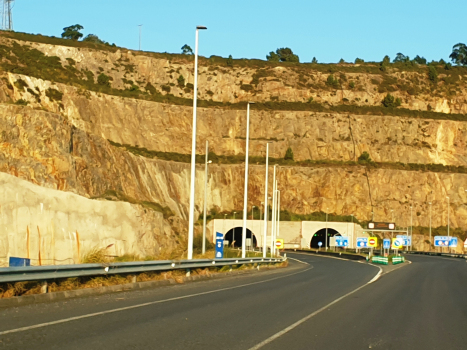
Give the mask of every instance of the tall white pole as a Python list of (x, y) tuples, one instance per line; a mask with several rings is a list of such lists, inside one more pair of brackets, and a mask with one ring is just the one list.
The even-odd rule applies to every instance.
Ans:
[(274, 165), (273, 172), (273, 188), (272, 209), (272, 220), (271, 241), (271, 256), (275, 256), (275, 247), (274, 236), (276, 220), (276, 171), (277, 165)]
[(188, 242), (188, 250), (187, 259), (189, 260), (193, 259), (193, 249), (194, 227), (194, 212), (195, 190), (195, 181), (196, 159), (196, 133), (197, 113), (196, 115), (197, 107), (197, 95), (198, 73), (198, 45), (199, 29), (207, 29), (204, 27), (196, 27), (195, 51), (194, 84), (193, 113), (192, 140), (191, 170), (190, 177), (190, 192), (189, 215)]
[(277, 189), (278, 195), (278, 212), (277, 217), (278, 215), (277, 220), (278, 223), (277, 228), (277, 233), (276, 240), (279, 235), (280, 237), (280, 198), (281, 192), (278, 190)]
[(249, 135), (250, 113), (250, 101), (247, 104), (247, 116), (246, 135), (245, 168), (244, 196), (243, 222), (242, 233), (242, 258), (246, 258), (246, 235), (247, 213), (247, 209), (248, 187), (248, 168), (249, 164), (248, 160), (249, 156)]
[(448, 254), (450, 251), (450, 199), (451, 198), (447, 197), (448, 201), (448, 210), (447, 225), (448, 243)]
[(268, 218), (268, 169), (269, 163), (268, 165), (269, 149), (269, 143), (267, 143), (266, 146), (266, 158), (265, 179), (265, 190), (264, 211), (264, 223), (263, 244), (263, 258), (266, 258), (267, 248), (267, 240)]
[(207, 194), (208, 174), (208, 157), (209, 143), (207, 139), (206, 141), (206, 145), (205, 166), (205, 174), (204, 195), (204, 200), (203, 221), (203, 235), (202, 248), (202, 252), (203, 256), (205, 254), (206, 246), (206, 230), (207, 200)]
[(411, 227), (410, 234), (411, 232), (410, 239), (410, 250), (412, 250), (412, 246), (413, 242), (412, 243), (413, 233), (413, 206), (410, 207), (411, 211)]
[(328, 214), (329, 208), (327, 208), (326, 215), (326, 224), (325, 239), (324, 238), (325, 242), (325, 251), (327, 251), (328, 231)]

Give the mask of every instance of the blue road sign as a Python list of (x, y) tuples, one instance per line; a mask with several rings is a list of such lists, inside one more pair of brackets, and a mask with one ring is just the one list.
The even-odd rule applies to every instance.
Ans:
[(396, 238), (399, 238), (403, 240), (403, 246), (411, 246), (411, 237), (406, 235), (397, 235)]
[(318, 242), (318, 246), (321, 247), (322, 246), (322, 242)]
[(216, 235), (216, 243), (215, 258), (217, 259), (221, 259), (223, 258), (224, 242), (224, 235), (221, 233), (217, 232)]
[(435, 236), (434, 239), (434, 246), (437, 247), (448, 247), (450, 244), (450, 239), (452, 239), (452, 237), (444, 236)]
[(449, 246), (450, 247), (454, 248), (457, 247), (458, 242), (458, 238), (456, 237), (451, 237), (450, 241)]
[(366, 237), (357, 237), (356, 241), (357, 245), (357, 248), (367, 248), (368, 246), (368, 238)]
[(391, 241), (390, 239), (384, 239), (383, 242), (383, 249), (390, 249)]
[(348, 247), (349, 245), (349, 238), (345, 236), (335, 236), (335, 243), (337, 247)]

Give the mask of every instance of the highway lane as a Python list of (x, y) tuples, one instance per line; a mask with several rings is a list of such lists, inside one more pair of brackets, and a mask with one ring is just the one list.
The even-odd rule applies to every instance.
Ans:
[(408, 255), (413, 264), (390, 273), (307, 321), (287, 333), (265, 345), (262, 349), (326, 349), (467, 349), (467, 263), (460, 259), (449, 259), (434, 257)]
[[(22, 349), (26, 348), (43, 349), (95, 349), (99, 348), (126, 349), (249, 349), (298, 320), (323, 307), (338, 298), (364, 285), (378, 273), (379, 269), (370, 265), (348, 261), (305, 255), (295, 255), (310, 265), (306, 265), (291, 261), (290, 268), (246, 276), (221, 279), (142, 291), (119, 293), (0, 310), (0, 349)], [(1, 332), (56, 321), (63, 322), (6, 334)], [(97, 312), (105, 313), (85, 318), (78, 318)], [(72, 317), (79, 317), (73, 320), (66, 320)], [(115, 312), (109, 311), (126, 308)]]

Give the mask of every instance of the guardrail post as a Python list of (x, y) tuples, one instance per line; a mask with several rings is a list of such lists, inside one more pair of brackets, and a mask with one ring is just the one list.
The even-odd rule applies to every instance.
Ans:
[(132, 283), (136, 283), (137, 282), (137, 278), (136, 275), (133, 275), (131, 279)]
[(190, 269), (186, 269), (186, 277), (189, 277), (191, 274), (191, 270)]
[(48, 286), (47, 281), (43, 281), (42, 283), (41, 281), (41, 294), (46, 294), (48, 291)]

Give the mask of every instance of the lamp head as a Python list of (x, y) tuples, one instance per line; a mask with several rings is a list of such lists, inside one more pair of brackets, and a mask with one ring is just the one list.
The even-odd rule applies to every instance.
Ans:
[(210, 160), (206, 163), (211, 164), (212, 162), (212, 160)]
[(207, 30), (207, 27), (203, 26), (197, 26), (196, 29), (199, 30)]

